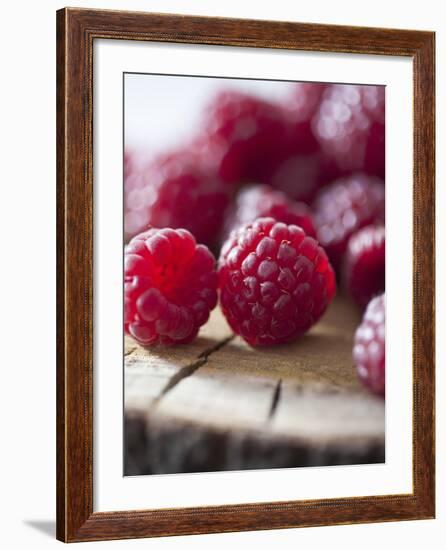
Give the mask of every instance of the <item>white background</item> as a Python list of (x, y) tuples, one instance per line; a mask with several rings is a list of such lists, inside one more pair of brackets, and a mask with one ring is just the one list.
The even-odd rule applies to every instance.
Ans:
[[(55, 9), (64, 5), (59, 2), (22, 2), (2, 8), (2, 102), (2, 178), (1, 225), (2, 246), (1, 299), (3, 348), (2, 361), (2, 477), (1, 502), (2, 546), (13, 549), (22, 547), (47, 548), (57, 545), (53, 538), (53, 524), (55, 512), (55, 166)], [(320, 528), (137, 541), (105, 542), (100, 545), (106, 548), (146, 547), (164, 549), (195, 548), (257, 548), (310, 546), (314, 548), (373, 549), (395, 545), (409, 549), (425, 546), (437, 549), (445, 544), (438, 539), (446, 534), (446, 373), (446, 344), (439, 328), (437, 357), (437, 478), (438, 488), (437, 521), (430, 521)], [(182, 0), (78, 2), (82, 6), (293, 20), (297, 21), (428, 29), (437, 31), (437, 97), (446, 97), (446, 18), (439, 1), (425, 0), (420, 11), (420, 2), (376, 0), (372, 3), (359, 3), (354, 1), (268, 2), (229, 0), (223, 2)], [(441, 213), (446, 207), (445, 177), (446, 161), (440, 152), (446, 148), (445, 103), (439, 101), (437, 108), (437, 182), (437, 212)], [(437, 216), (438, 281), (445, 280), (446, 221), (444, 216)], [(437, 326), (446, 327), (446, 292), (440, 284), (437, 290)]]

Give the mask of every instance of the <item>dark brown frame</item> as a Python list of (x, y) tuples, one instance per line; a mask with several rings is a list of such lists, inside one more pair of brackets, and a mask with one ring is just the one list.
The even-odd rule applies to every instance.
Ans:
[[(81, 541), (297, 527), (308, 526), (433, 518), (435, 509), (434, 402), (434, 123), (435, 114), (434, 91), (435, 36), (432, 32), (184, 16), (66, 8), (57, 12), (57, 538), (64, 541)], [(309, 50), (313, 51), (408, 56), (414, 60), (414, 207), (413, 230), (414, 237), (413, 414), (413, 493), (409, 494), (173, 509), (111, 512), (93, 512), (93, 355), (93, 192), (92, 101), (93, 41), (97, 38)]]

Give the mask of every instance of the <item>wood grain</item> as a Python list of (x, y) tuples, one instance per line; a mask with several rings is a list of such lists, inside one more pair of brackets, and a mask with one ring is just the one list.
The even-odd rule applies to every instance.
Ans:
[(359, 321), (358, 311), (346, 298), (338, 298), (320, 323), (294, 344), (258, 350), (250, 347), (239, 338), (228, 338), (230, 332), (219, 310), (215, 310), (197, 342), (183, 349), (162, 347), (149, 349), (137, 347), (125, 359), (126, 473), (130, 475), (326, 465), (384, 462), (384, 401), (370, 395), (359, 383), (351, 361), (353, 332)]
[(125, 358), (126, 474), (135, 475), (261, 468), (269, 468), (384, 462), (384, 401), (369, 394), (358, 381), (351, 359), (353, 333), (359, 321), (358, 309), (347, 299), (339, 296), (322, 319), (309, 333), (291, 345), (260, 349), (251, 348), (239, 338), (228, 338), (230, 331), (219, 309), (215, 310), (196, 342), (183, 349), (164, 347), (145, 349), (138, 346)]
[[(435, 246), (434, 237), (435, 113), (435, 34), (430, 32), (181, 16), (65, 8), (57, 13), (57, 427), (57, 538), (66, 541), (75, 541), (217, 532), (425, 518), (433, 517), (435, 508), (434, 411), (434, 284)], [(414, 265), (413, 386), (414, 404), (413, 427), (413, 494), (398, 495), (219, 506), (165, 510), (126, 511), (109, 513), (93, 511), (93, 405), (92, 388), (93, 370), (93, 150), (92, 145), (93, 43), (97, 38), (227, 45), (316, 51), (408, 56), (413, 60), (414, 76)]]

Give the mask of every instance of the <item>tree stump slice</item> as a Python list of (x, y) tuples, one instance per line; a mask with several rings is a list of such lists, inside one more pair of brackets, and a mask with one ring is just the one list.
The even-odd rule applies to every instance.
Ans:
[(315, 327), (293, 344), (268, 348), (251, 348), (241, 338), (234, 336), (217, 307), (193, 344), (183, 346), (142, 348), (126, 336), (125, 345), (125, 474), (130, 475), (293, 467), (384, 462), (384, 400), (373, 396), (359, 383), (351, 358), (353, 334), (360, 320), (360, 313), (349, 300), (341, 296), (336, 299), (323, 318)]

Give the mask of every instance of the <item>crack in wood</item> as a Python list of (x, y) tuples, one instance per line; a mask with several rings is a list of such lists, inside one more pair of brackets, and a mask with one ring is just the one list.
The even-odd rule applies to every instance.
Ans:
[(198, 359), (203, 358), (208, 359), (211, 354), (219, 350), (223, 347), (225, 346), (235, 338), (235, 337), (234, 333), (232, 335), (218, 342), (213, 346), (212, 347), (205, 350), (198, 355)]
[(210, 356), (228, 344), (236, 335), (232, 335), (216, 343), (214, 346), (205, 350), (198, 355), (197, 360), (190, 364), (183, 367), (174, 375), (170, 379), (158, 397), (155, 398), (152, 404), (152, 408), (156, 407), (164, 396), (176, 386), (184, 379), (189, 377), (194, 374), (197, 370), (208, 362)]
[(154, 404), (159, 402), (163, 396), (167, 394), (171, 390), (182, 380), (192, 375), (193, 373), (207, 362), (207, 358), (202, 358), (191, 364), (181, 368), (169, 381), (155, 401)]
[(274, 392), (272, 397), (271, 406), (268, 416), (268, 421), (271, 421), (276, 411), (281, 397), (282, 383), (282, 379), (279, 379), (275, 387)]

